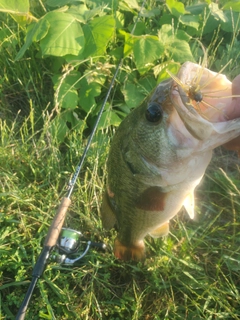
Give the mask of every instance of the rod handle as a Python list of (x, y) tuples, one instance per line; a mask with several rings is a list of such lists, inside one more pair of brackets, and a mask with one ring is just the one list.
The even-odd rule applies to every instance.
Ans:
[(63, 224), (65, 220), (66, 215), (69, 205), (70, 207), (71, 201), (69, 198), (65, 197), (64, 196), (59, 206), (55, 216), (48, 231), (44, 244), (44, 246), (50, 247), (54, 247), (56, 244), (58, 240)]

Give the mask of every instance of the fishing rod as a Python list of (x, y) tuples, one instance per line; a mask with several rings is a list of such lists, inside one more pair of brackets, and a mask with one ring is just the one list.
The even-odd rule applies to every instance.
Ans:
[[(90, 248), (91, 247), (98, 247), (105, 250), (107, 246), (103, 243), (96, 243), (91, 241), (87, 241), (87, 245), (83, 253), (78, 258), (68, 258), (68, 255), (75, 254), (80, 245), (80, 239), (82, 236), (81, 232), (72, 229), (62, 228), (66, 217), (67, 211), (71, 203), (70, 198), (90, 146), (96, 131), (103, 112), (113, 87), (118, 74), (123, 62), (123, 58), (121, 58), (117, 66), (111, 81), (106, 95), (99, 112), (92, 131), (89, 137), (86, 145), (72, 178), (70, 178), (68, 185), (68, 190), (66, 196), (62, 198), (61, 202), (50, 226), (41, 252), (33, 269), (31, 282), (26, 293), (23, 301), (19, 309), (15, 320), (22, 320), (24, 319), (35, 287), (40, 277), (42, 276), (51, 253), (56, 246), (58, 248), (53, 255), (54, 260), (64, 264), (72, 265), (84, 257)], [(132, 30), (131, 33), (133, 35), (139, 18), (146, 1), (144, 0), (142, 4)]]
[[(98, 126), (101, 117), (110, 94), (121, 66), (123, 60), (121, 59), (117, 66), (105, 98), (102, 105), (95, 123), (92, 131), (89, 137), (83, 153), (75, 171), (72, 178), (69, 182), (68, 187), (68, 191), (65, 197), (63, 197), (53, 220), (49, 229), (46, 237), (44, 243), (43, 248), (38, 258), (33, 270), (32, 275), (32, 280), (30, 284), (24, 299), (17, 313), (16, 320), (24, 320), (28, 306), (35, 287), (45, 268), (51, 252), (56, 245), (59, 238), (60, 233), (69, 207), (71, 203), (70, 198), (80, 172), (93, 138)], [(81, 257), (82, 258), (92, 246), (101, 247), (99, 248), (105, 249), (106, 246), (102, 243), (103, 244), (94, 243), (89, 241), (85, 250)], [(81, 235), (80, 233), (76, 234), (68, 232), (67, 240), (74, 238), (75, 242), (78, 243)], [(68, 246), (64, 244), (60, 246), (60, 252), (65, 250), (69, 253), (76, 249), (77, 245), (72, 247), (68, 247)], [(63, 258), (64, 256), (60, 258), (60, 262), (66, 262), (66, 264), (73, 264), (80, 259), (72, 259), (75, 261), (72, 263), (71, 259)], [(63, 230), (62, 238), (65, 238), (64, 228)], [(66, 241), (67, 244), (70, 241)], [(68, 229), (74, 231), (76, 230)]]

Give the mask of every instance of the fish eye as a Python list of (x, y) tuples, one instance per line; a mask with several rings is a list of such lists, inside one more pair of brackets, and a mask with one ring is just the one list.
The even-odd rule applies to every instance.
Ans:
[(154, 122), (154, 123), (158, 122), (162, 119), (163, 113), (163, 111), (161, 105), (156, 103), (150, 103), (147, 109), (145, 114), (146, 118), (149, 122)]

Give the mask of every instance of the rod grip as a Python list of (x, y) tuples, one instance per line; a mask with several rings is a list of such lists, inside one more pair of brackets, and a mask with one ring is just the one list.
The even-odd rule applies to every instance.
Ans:
[(58, 238), (62, 228), (63, 224), (65, 220), (66, 215), (69, 205), (70, 207), (71, 201), (69, 198), (65, 197), (64, 196), (59, 206), (55, 216), (52, 222), (47, 235), (45, 239), (44, 246), (53, 247), (56, 245)]

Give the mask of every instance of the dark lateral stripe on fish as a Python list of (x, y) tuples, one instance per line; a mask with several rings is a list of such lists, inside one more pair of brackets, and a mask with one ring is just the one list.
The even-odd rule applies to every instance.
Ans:
[(143, 210), (152, 211), (163, 211), (165, 206), (165, 201), (167, 194), (167, 193), (162, 192), (162, 188), (157, 186), (152, 186), (154, 187), (150, 187), (143, 192), (138, 198), (136, 203), (136, 207)]

